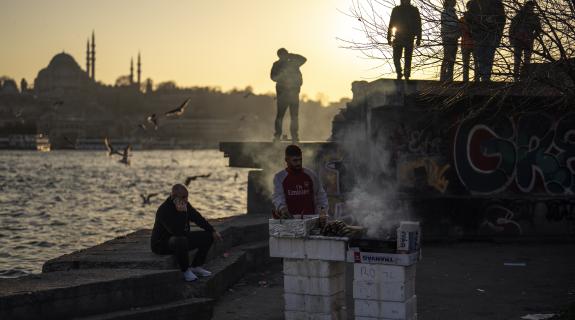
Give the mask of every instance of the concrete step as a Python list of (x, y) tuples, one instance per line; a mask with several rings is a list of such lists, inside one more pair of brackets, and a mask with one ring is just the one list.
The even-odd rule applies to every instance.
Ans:
[(193, 319), (196, 320), (208, 320), (212, 318), (214, 301), (212, 299), (196, 298), (189, 298), (168, 303), (144, 307), (140, 307), (93, 316), (76, 318), (78, 320), (152, 320), (156, 319), (185, 320)]
[(177, 271), (130, 269), (88, 269), (45, 273), (13, 279), (0, 279), (0, 319), (59, 319), (96, 314), (129, 308), (160, 304), (184, 298), (185, 286), (182, 280), (181, 272)]
[[(151, 229), (143, 229), (89, 248), (61, 256), (44, 263), (42, 271), (47, 272), (81, 269), (114, 268), (159, 269), (174, 269), (178, 267), (172, 255), (157, 255), (151, 252), (150, 247)], [(222, 234), (224, 241), (214, 244), (208, 255), (208, 259), (221, 255), (231, 248), (244, 243), (262, 241), (268, 239), (268, 215), (239, 215), (223, 221), (214, 223), (214, 227)], [(190, 255), (193, 256), (193, 250)]]
[(269, 261), (269, 246), (268, 241), (261, 241), (231, 248), (227, 254), (216, 257), (208, 262), (205, 267), (213, 273), (212, 277), (201, 278), (197, 281), (192, 282), (187, 285), (187, 291), (186, 296), (191, 297), (200, 297), (217, 298), (221, 296), (249, 270)]

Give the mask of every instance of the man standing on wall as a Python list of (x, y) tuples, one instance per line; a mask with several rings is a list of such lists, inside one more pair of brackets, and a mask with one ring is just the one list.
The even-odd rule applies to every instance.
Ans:
[(273, 181), (274, 187), (274, 191), (272, 195), (272, 201), (276, 211), (281, 217), (319, 214), (322, 208), (327, 210), (328, 206), (328, 199), (320, 180), (314, 172), (302, 166), (302, 151), (297, 145), (289, 145), (285, 150), (285, 160), (287, 168), (276, 173)]
[(393, 58), (398, 80), (403, 77), (401, 65), (401, 58), (404, 51), (404, 65), (405, 79), (409, 80), (411, 72), (411, 63), (414, 46), (414, 41), (416, 38), (416, 45), (419, 46), (421, 42), (422, 31), (420, 15), (418, 9), (410, 4), (410, 0), (401, 0), (401, 5), (393, 8), (389, 22), (387, 38), (388, 42), (393, 48)]
[(474, 49), (478, 67), (479, 80), (483, 82), (487, 82), (491, 81), (492, 69), (496, 50), (500, 44), (506, 20), (505, 11), (503, 4), (501, 0), (471, 0), (469, 7), (469, 21), (468, 21), (474, 43)]
[(276, 84), (277, 109), (277, 113), (275, 121), (275, 126), (274, 141), (279, 141), (282, 134), (283, 118), (289, 106), (291, 122), (290, 127), (292, 143), (296, 143), (299, 141), (298, 126), (299, 93), (303, 82), (302, 76), (300, 68), (308, 59), (298, 54), (290, 53), (284, 48), (280, 48), (277, 52), (278, 59), (273, 65), (271, 71), (271, 78)]

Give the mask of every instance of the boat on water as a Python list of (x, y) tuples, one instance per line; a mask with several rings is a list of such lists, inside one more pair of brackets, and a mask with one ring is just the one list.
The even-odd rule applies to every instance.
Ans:
[(0, 137), (0, 149), (17, 150), (35, 150), (43, 152), (47, 152), (51, 151), (51, 145), (50, 140), (48, 136), (44, 134), (11, 134), (7, 136)]

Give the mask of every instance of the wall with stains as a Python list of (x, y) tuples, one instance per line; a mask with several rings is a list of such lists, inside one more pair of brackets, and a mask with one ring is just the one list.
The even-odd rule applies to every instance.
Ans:
[[(441, 97), (429, 101), (422, 99), (417, 87), (398, 90), (385, 81), (368, 84), (385, 88), (379, 90), (362, 90), (361, 95), (354, 90), (354, 99), (334, 122), (334, 138), (340, 140), (348, 134), (347, 129), (352, 125), (363, 124), (365, 139), (371, 141), (370, 149), (381, 148), (387, 150), (380, 159), (387, 164), (383, 172), (369, 172), (373, 179), (379, 179), (378, 183), (394, 185), (394, 200), (403, 206), (407, 204), (417, 218), (423, 222), (424, 231), (430, 237), (535, 236), (575, 236), (575, 113), (545, 108), (532, 108), (526, 113), (505, 114), (505, 103), (515, 103), (511, 98), (495, 108), (487, 108), (475, 117), (468, 117), (469, 102), (447, 112), (431, 111), (430, 103), (437, 103)], [(316, 163), (333, 204), (332, 209), (334, 215), (353, 220), (353, 213), (345, 212), (346, 194), (351, 190), (361, 169), (351, 159), (358, 156), (346, 154), (345, 148), (330, 147), (317, 154)]]

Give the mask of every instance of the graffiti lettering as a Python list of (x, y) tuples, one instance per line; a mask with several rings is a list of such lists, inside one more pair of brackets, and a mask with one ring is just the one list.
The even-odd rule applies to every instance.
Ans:
[(538, 114), (530, 114), (521, 117), (515, 122), (511, 119), (505, 118), (489, 125), (483, 124), (476, 121), (467, 121), (462, 123), (456, 133), (454, 145), (454, 162), (459, 179), (471, 193), (486, 194), (501, 192), (513, 186), (523, 193), (540, 192), (551, 194), (572, 194), (575, 190), (575, 114), (570, 114), (555, 122), (551, 117)]

